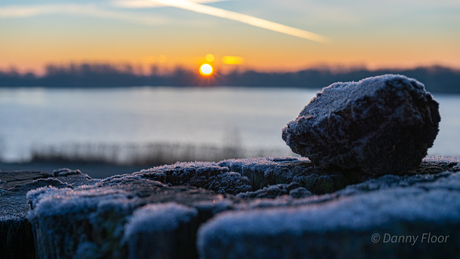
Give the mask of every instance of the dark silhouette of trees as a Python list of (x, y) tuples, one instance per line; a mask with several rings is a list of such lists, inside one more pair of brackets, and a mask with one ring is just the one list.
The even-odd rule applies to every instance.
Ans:
[(71, 64), (66, 66), (47, 65), (44, 76), (38, 76), (32, 73), (22, 74), (13, 69), (6, 71), (0, 71), (0, 87), (31, 87), (35, 86), (46, 87), (77, 87), (82, 88), (105, 87), (154, 86), (207, 86), (211, 85), (220, 86), (274, 87), (321, 88), (338, 81), (357, 81), (367, 77), (391, 73), (405, 75), (416, 79), (425, 84), (428, 91), (435, 93), (455, 93), (460, 94), (460, 70), (441, 66), (421, 67), (409, 69), (389, 69), (369, 70), (365, 68), (351, 68), (339, 70), (325, 67), (312, 68), (295, 72), (271, 72), (245, 71), (241, 72), (235, 71), (221, 75), (215, 80), (200, 80), (196, 72), (179, 67), (168, 73), (160, 73), (154, 66), (148, 74), (137, 73), (134, 67), (130, 65), (117, 66), (109, 64)]

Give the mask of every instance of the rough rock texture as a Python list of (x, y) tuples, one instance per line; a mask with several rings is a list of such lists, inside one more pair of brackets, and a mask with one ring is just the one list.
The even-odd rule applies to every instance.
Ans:
[[(43, 187), (29, 192), (27, 196), (31, 203), (32, 208), (27, 217), (33, 226), (36, 248), (39, 258), (71, 258), (75, 255), (80, 258), (182, 258), (182, 254), (173, 253), (178, 249), (185, 249), (190, 259), (196, 257), (195, 242), (196, 231), (199, 223), (200, 213), (200, 206), (193, 206), (200, 202), (218, 202), (225, 197), (206, 190), (183, 186), (170, 186), (135, 175), (122, 175), (107, 178), (93, 185), (87, 185), (72, 189), (68, 188), (58, 189), (51, 187)], [(147, 242), (139, 241), (147, 237), (149, 241), (155, 233), (146, 233), (138, 228), (141, 221), (152, 225), (144, 225), (146, 230), (150, 229), (165, 238), (161, 246), (156, 246)], [(180, 204), (163, 208), (159, 205), (155, 207), (143, 207), (148, 204), (158, 204), (172, 202)], [(184, 213), (188, 215), (193, 210), (193, 217), (182, 220)], [(160, 226), (159, 220), (169, 221), (169, 226)], [(145, 210), (150, 211), (152, 215), (146, 216)], [(162, 211), (169, 214), (161, 216)], [(185, 205), (191, 209), (183, 209)], [(208, 213), (207, 207), (203, 213)], [(178, 211), (178, 217), (173, 215)], [(173, 222), (178, 227), (172, 227)], [(140, 242), (130, 242), (136, 239)]]
[(452, 157), (433, 156), (425, 158), (420, 166), (415, 171), (409, 171), (407, 175), (397, 176), (399, 175), (386, 175), (364, 181), (360, 183), (349, 185), (345, 188), (334, 192), (322, 195), (311, 195), (301, 199), (295, 199), (286, 195), (277, 197), (274, 199), (257, 199), (253, 200), (249, 199), (246, 203), (240, 203), (235, 206), (235, 210), (250, 210), (263, 208), (284, 207), (293, 207), (325, 203), (357, 194), (373, 193), (375, 191), (394, 188), (404, 188), (424, 183), (428, 184), (448, 177), (455, 173), (460, 171), (460, 157)]
[(53, 176), (56, 177), (63, 176), (74, 175), (78, 175), (82, 174), (80, 170), (73, 170), (66, 168), (61, 168), (53, 171)]
[[(413, 255), (420, 257), (459, 257), (460, 238), (454, 235), (460, 230), (460, 159), (456, 157), (429, 157), (424, 159), (420, 166), (401, 175), (387, 175), (377, 178), (350, 178), (346, 175), (316, 167), (306, 158), (267, 158), (227, 160), (216, 163), (186, 163), (157, 167), (127, 175), (118, 175), (100, 180), (89, 179), (71, 170), (56, 170), (56, 178), (44, 178), (6, 189), (0, 189), (0, 202), (8, 206), (0, 206), (0, 258), (33, 258), (34, 245), (37, 258), (300, 258), (307, 257), (351, 258), (406, 257)], [(417, 244), (383, 242), (386, 233), (393, 235), (419, 235)], [(450, 236), (444, 244), (420, 242), (425, 232), (438, 236)], [(315, 191), (341, 180), (342, 187), (325, 194)], [(235, 185), (227, 185), (227, 179), (219, 177), (231, 172), (239, 175)], [(375, 245), (371, 239), (373, 233), (378, 233), (382, 238)], [(251, 185), (251, 191), (240, 187), (246, 185), (245, 176)], [(168, 184), (155, 181), (152, 177), (162, 177)], [(216, 190), (225, 190), (226, 194), (216, 194)], [(233, 190), (237, 195), (229, 194), (226, 190)], [(27, 207), (26, 191), (31, 210)], [(197, 188), (189, 182), (206, 188)], [(184, 186), (172, 186), (181, 182)], [(211, 176), (208, 181), (202, 176)]]
[(197, 209), (173, 203), (168, 203), (164, 204), (150, 204), (136, 210), (133, 215), (125, 226), (124, 241), (128, 243), (129, 257), (132, 259), (137, 258), (141, 259), (152, 258), (189, 258), (198, 256), (195, 249), (196, 235), (198, 224), (198, 213)]
[(26, 215), (29, 210), (28, 201), (26, 197), (26, 193), (31, 190), (41, 187), (48, 186), (53, 186), (56, 188), (72, 188), (79, 185), (91, 183), (91, 179), (85, 174), (74, 174), (70, 176), (62, 176), (55, 178), (48, 178), (53, 175), (36, 171), (12, 171), (8, 172), (0, 172), (0, 180), (2, 183), (0, 186), (0, 258), (35, 258), (35, 251), (31, 223), (26, 219)]
[(297, 200), (278, 199), (262, 202), (256, 200), (254, 206), (236, 207), (237, 211), (226, 212), (218, 215), (200, 228), (198, 235), (198, 251), (201, 258), (409, 258), (459, 258), (460, 250), (460, 186), (460, 172), (446, 172), (436, 176), (423, 176), (417, 175), (409, 177), (401, 176), (384, 176), (371, 182), (349, 187), (345, 192)]
[(7, 171), (5, 172), (0, 172), (0, 188), (6, 189), (12, 187), (16, 185), (20, 185), (32, 182), (35, 180), (40, 179), (51, 177), (53, 176), (50, 174), (38, 171)]
[(326, 170), (313, 166), (310, 160), (305, 158), (285, 157), (262, 157), (260, 158), (236, 159), (223, 160), (217, 163), (211, 162), (184, 162), (171, 165), (166, 165), (143, 170), (133, 174), (144, 178), (158, 181), (176, 186), (193, 186), (216, 192), (222, 194), (236, 194), (251, 191), (256, 191), (262, 188), (278, 184), (288, 184), (292, 182), (296, 182), (309, 191), (316, 194), (320, 194), (332, 192), (343, 188), (352, 183), (358, 183), (368, 178), (352, 174), (345, 175), (341, 172), (336, 170)]
[(16, 217), (0, 216), (0, 258), (34, 258), (35, 256), (34, 243), (31, 226), (29, 222), (23, 217)]
[(223, 194), (227, 193), (232, 194), (247, 191), (251, 189), (250, 183), (248, 178), (236, 172), (229, 172), (228, 167), (222, 167), (212, 162), (183, 162), (170, 165), (166, 165), (145, 170), (143, 170), (136, 174), (146, 178), (159, 181), (177, 186), (179, 185), (186, 186), (193, 186), (213, 191), (217, 193)]
[[(262, 157), (258, 158), (238, 159), (225, 160), (218, 163), (219, 166), (229, 168), (229, 170), (237, 172), (244, 176), (248, 177), (252, 187), (252, 191), (258, 191), (266, 187), (279, 184), (289, 184), (294, 181), (312, 193), (317, 194), (321, 194), (333, 192), (341, 189), (350, 184), (361, 182), (368, 178), (351, 174), (345, 174), (336, 170), (324, 170), (313, 165), (309, 159), (298, 157)], [(274, 191), (271, 187), (269, 192)]]
[(310, 191), (309, 191), (303, 187), (301, 187), (299, 183), (295, 182), (288, 184), (282, 184), (272, 185), (256, 191), (251, 192), (239, 193), (237, 197), (248, 198), (275, 198), (279, 196), (285, 195), (289, 195), (295, 198), (303, 198), (312, 195)]
[(358, 82), (336, 83), (326, 87), (313, 98), (294, 121), (289, 122), (282, 132), (282, 138), (294, 152), (311, 159), (314, 164), (326, 168), (337, 167), (344, 170), (359, 169), (366, 173), (373, 175), (379, 175), (393, 173), (402, 173), (419, 165), (422, 159), (427, 153), (427, 149), (431, 147), (437, 134), (440, 117), (437, 103), (420, 82), (400, 75), (385, 75), (364, 79)]

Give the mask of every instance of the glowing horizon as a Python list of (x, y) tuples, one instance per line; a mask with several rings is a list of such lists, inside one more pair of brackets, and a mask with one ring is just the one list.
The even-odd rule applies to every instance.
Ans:
[[(395, 0), (383, 0), (378, 3), (364, 2), (323, 1), (317, 0), (308, 1), (274, 0), (267, 2), (260, 0), (237, 1), (227, 0), (169, 0), (166, 6), (152, 0), (104, 0), (98, 1), (84, 0), (77, 3), (66, 0), (58, 2), (47, 0), (39, 1), (23, 0), (13, 5), (9, 2), (0, 3), (0, 30), (2, 37), (0, 44), (0, 71), (15, 67), (20, 71), (42, 71), (47, 64), (93, 63), (130, 64), (147, 68), (155, 64), (164, 70), (180, 66), (190, 69), (197, 69), (206, 61), (206, 55), (212, 54), (214, 58), (212, 65), (219, 71), (232, 69), (266, 71), (294, 71), (322, 65), (361, 66), (373, 69), (394, 67), (399, 68), (438, 65), (460, 68), (460, 35), (458, 31), (460, 24), (460, 3), (449, 1), (409, 0), (398, 4), (399, 8), (394, 8)], [(326, 35), (333, 40), (333, 44), (322, 44), (286, 34), (283, 26), (308, 30)], [(262, 26), (258, 26), (259, 19), (263, 20)]]

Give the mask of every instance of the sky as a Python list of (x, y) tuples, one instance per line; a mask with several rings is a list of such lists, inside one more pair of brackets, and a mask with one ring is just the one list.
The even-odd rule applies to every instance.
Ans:
[(321, 65), (342, 66), (365, 66), (371, 69), (439, 65), (460, 68), (460, 0), (382, 0), (376, 1), (354, 0), (347, 1), (329, 0), (133, 0), (70, 1), (65, 0), (17, 0), (13, 1), (0, 1), (0, 69), (5, 70), (13, 68), (23, 71), (41, 72), (46, 64), (94, 63), (133, 64), (140, 67), (155, 65), (160, 68), (171, 68), (177, 66), (194, 69), (206, 62), (221, 70), (252, 69), (263, 71), (293, 71)]

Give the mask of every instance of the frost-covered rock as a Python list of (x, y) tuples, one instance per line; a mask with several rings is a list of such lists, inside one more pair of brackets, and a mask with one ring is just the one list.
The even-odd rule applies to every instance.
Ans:
[[(231, 159), (222, 161), (218, 163), (219, 166), (228, 168), (232, 171), (238, 172), (242, 175), (248, 177), (251, 183), (252, 191), (258, 193), (254, 197), (262, 193), (258, 190), (278, 184), (289, 184), (293, 182), (297, 183), (311, 193), (320, 194), (329, 193), (341, 189), (350, 184), (362, 181), (363, 179), (354, 177), (353, 175), (347, 176), (336, 170), (324, 170), (313, 165), (309, 159), (300, 157), (258, 157), (260, 158), (236, 159)], [(270, 191), (265, 193), (270, 195), (264, 197), (274, 196), (274, 188)], [(287, 194), (280, 190), (279, 195)]]
[(238, 197), (247, 198), (275, 198), (279, 196), (285, 195), (289, 195), (295, 198), (303, 198), (312, 195), (310, 191), (309, 191), (303, 187), (302, 188), (298, 182), (294, 182), (289, 184), (282, 184), (272, 185), (261, 189), (256, 191), (241, 193), (238, 194)]
[[(87, 251), (80, 247), (80, 244), (87, 248), (89, 243), (94, 243), (99, 247), (96, 258), (101, 257), (107, 250), (111, 250), (110, 255), (119, 255), (121, 249), (113, 239), (121, 238), (122, 234), (122, 226), (119, 225), (122, 220), (130, 211), (131, 206), (128, 202), (127, 193), (122, 190), (113, 190), (106, 188), (102, 188), (98, 191), (94, 191), (86, 187), (70, 189), (69, 188), (59, 189), (51, 187), (44, 187), (31, 191), (27, 195), (32, 209), (28, 214), (27, 218), (32, 224), (37, 252), (38, 258), (69, 258), (78, 252), (82, 256), (82, 250)], [(110, 233), (105, 239), (104, 245), (99, 243), (90, 239), (94, 236), (99, 237), (103, 232)]]
[[(423, 159), (422, 163), (416, 170), (408, 172), (408, 175), (384, 175), (377, 178), (372, 178), (356, 184), (352, 184), (343, 189), (330, 193), (322, 195), (310, 195), (300, 199), (294, 199), (293, 195), (287, 196), (278, 196), (273, 199), (256, 199), (254, 200), (248, 199), (247, 203), (239, 203), (234, 210), (250, 210), (263, 208), (286, 207), (295, 207), (307, 205), (321, 204), (327, 202), (333, 201), (337, 199), (360, 194), (370, 193), (385, 189), (404, 188), (421, 185), (426, 186), (436, 182), (437, 184), (445, 182), (451, 182), (453, 178), (449, 177), (460, 171), (460, 157), (447, 157), (431, 156)], [(242, 196), (246, 194), (243, 193), (237, 196)], [(445, 187), (449, 189), (453, 187)], [(455, 187), (455, 184), (450, 185)], [(253, 193), (259, 193), (257, 191)]]
[(190, 258), (197, 257), (195, 246), (196, 234), (198, 226), (198, 211), (194, 208), (189, 207), (173, 203), (166, 203), (164, 204), (150, 204), (135, 210), (133, 215), (125, 226), (124, 241), (128, 244), (129, 256), (130, 259), (160, 258)]
[[(193, 187), (179, 186), (170, 186), (134, 174), (132, 175), (119, 175), (107, 178), (90, 185), (86, 185), (74, 188), (65, 188), (43, 187), (30, 191), (27, 195), (32, 209), (27, 216), (32, 225), (37, 252), (40, 258), (71, 258), (76, 254), (83, 258), (152, 258), (175, 258), (173, 257), (155, 257), (163, 252), (179, 247), (188, 247), (191, 253), (195, 253), (195, 237), (199, 222), (200, 207), (193, 207), (195, 203), (204, 202), (220, 202), (225, 198), (212, 192)], [(158, 234), (158, 239), (165, 238), (160, 246), (155, 246), (148, 242)], [(177, 228), (180, 233), (188, 233), (187, 238), (174, 232)], [(160, 205), (174, 201), (175, 205)], [(186, 232), (181, 226), (186, 223)], [(150, 238), (142, 241), (146, 236)], [(186, 210), (184, 206), (191, 207)], [(158, 204), (150, 206), (146, 204)], [(179, 246), (176, 242), (182, 242)]]
[[(16, 217), (16, 215), (11, 216), (7, 215), (0, 215), (0, 258), (34, 258), (35, 253), (32, 230), (30, 224), (25, 217)], [(0, 200), (1, 207), (5, 204), (3, 199)], [(17, 204), (16, 201), (12, 201), (21, 207), (22, 207), (22, 204)]]
[(47, 186), (53, 186), (53, 188), (72, 188), (79, 185), (91, 183), (91, 178), (85, 174), (81, 174), (69, 176), (62, 176), (55, 178), (48, 178), (53, 176), (45, 172), (33, 171), (8, 171), (0, 173), (0, 177), (2, 184), (0, 187), (0, 258), (35, 258), (35, 248), (32, 229), (30, 222), (25, 218), (30, 208), (26, 196), (27, 192), (34, 189)]
[(196, 208), (199, 212), (199, 221), (201, 222), (205, 222), (216, 215), (222, 212), (235, 209), (235, 202), (234, 200), (226, 199), (215, 199), (217, 200), (207, 201), (198, 201), (192, 204), (192, 206)]
[(212, 162), (183, 162), (170, 165), (166, 165), (145, 170), (143, 170), (135, 174), (145, 178), (160, 181), (160, 182), (174, 185), (193, 186), (210, 190), (220, 194), (235, 194), (248, 191), (251, 189), (249, 179), (239, 173), (229, 171), (229, 168), (220, 166)]
[(73, 170), (66, 168), (61, 168), (53, 171), (53, 176), (57, 177), (59, 176), (76, 175), (82, 174), (80, 170)]
[(23, 170), (25, 171), (10, 171), (0, 172), (0, 188), (4, 188), (5, 189), (13, 187), (17, 185), (21, 185), (32, 182), (35, 180), (40, 179), (49, 178), (47, 177), (52, 177), (52, 175), (44, 172), (36, 171), (29, 171)]
[(336, 83), (324, 88), (300, 113), (294, 121), (289, 122), (282, 132), (282, 138), (294, 152), (311, 159), (314, 164), (326, 168), (336, 167), (347, 170), (359, 169), (366, 173), (373, 175), (378, 175), (390, 173), (398, 173), (416, 167), (427, 154), (427, 149), (432, 146), (437, 133), (440, 119), (438, 104), (419, 81), (399, 75), (386, 75), (364, 79), (358, 82)]
[(414, 181), (412, 185), (395, 186), (381, 189), (336, 195), (329, 194), (320, 202), (312, 202), (323, 198), (307, 198), (305, 202), (300, 200), (298, 206), (285, 206), (280, 201), (271, 203), (276, 206), (269, 209), (269, 203), (256, 209), (222, 213), (201, 227), (198, 233), (198, 249), (201, 258), (379, 258), (400, 258), (404, 257), (439, 258), (457, 258), (460, 252), (460, 237), (458, 233), (460, 229), (460, 173), (446, 172), (443, 176), (429, 181)]
[[(337, 251), (350, 251), (350, 254), (369, 256), (368, 251), (376, 251), (383, 255), (404, 254), (399, 246), (389, 246), (383, 250), (368, 246), (370, 229), (399, 233), (407, 230), (435, 232), (449, 228), (446, 235), (457, 230), (457, 198), (460, 186), (460, 157), (427, 157), (416, 169), (405, 171), (406, 175), (385, 175), (375, 179), (366, 174), (357, 176), (314, 166), (309, 159), (290, 157), (266, 157), (260, 158), (227, 160), (216, 163), (203, 162), (185, 163), (157, 167), (126, 175), (117, 175), (99, 180), (90, 179), (83, 174), (72, 174), (65, 170), (55, 178), (32, 179), (41, 174), (21, 175), (5, 173), (6, 177), (1, 178), (9, 188), (0, 188), (0, 258), (33, 257), (34, 243), (39, 258), (159, 258), (188, 257), (196, 257), (196, 230), (203, 225), (199, 245), (201, 258), (227, 258), (260, 256), (255, 258), (271, 257), (270, 253), (293, 258), (302, 257), (305, 251), (314, 256), (317, 248), (328, 253), (320, 253), (321, 257), (337, 257)], [(222, 225), (221, 215), (243, 215), (247, 222), (232, 216)], [(451, 248), (436, 247), (432, 248), (444, 256), (450, 255)], [(429, 251), (417, 248), (416, 253), (434, 255)], [(430, 229), (422, 222), (427, 222), (436, 227)], [(225, 194), (215, 194), (220, 189), (225, 190)], [(11, 182), (24, 183), (13, 187)]]

